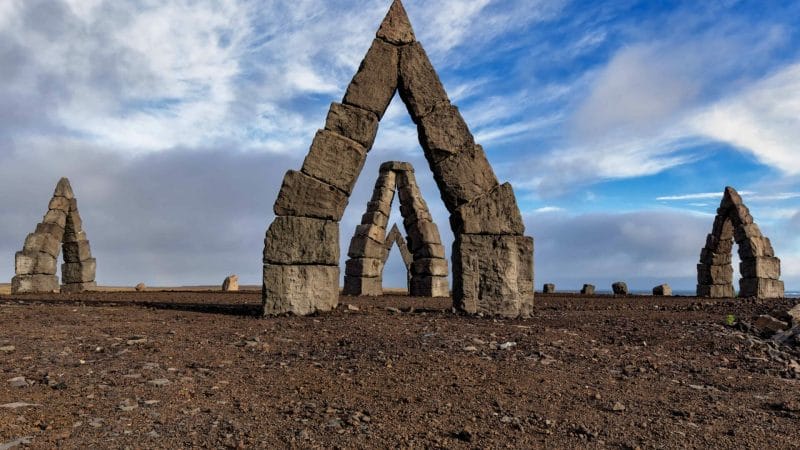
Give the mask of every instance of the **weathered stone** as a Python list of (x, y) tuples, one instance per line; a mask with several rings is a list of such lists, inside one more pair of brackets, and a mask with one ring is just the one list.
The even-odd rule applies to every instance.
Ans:
[(353, 106), (337, 103), (333, 103), (329, 110), (326, 121), (325, 129), (338, 134), (359, 143), (368, 152), (372, 147), (377, 133), (379, 122), (377, 116), (372, 112)]
[(362, 217), (361, 224), (364, 225), (374, 225), (385, 229), (388, 225), (389, 217), (379, 211), (369, 212), (365, 213)]
[(48, 253), (38, 252), (23, 251), (15, 253), (15, 275), (34, 275), (38, 274), (51, 275), (55, 275), (57, 268), (57, 259)]
[(415, 37), (414, 32), (405, 10), (400, 0), (394, 0), (378, 31), (375, 36), (392, 44), (401, 45), (415, 42)]
[(656, 296), (672, 296), (673, 294), (672, 288), (667, 284), (663, 284), (653, 288), (653, 295)]
[(78, 211), (71, 211), (67, 216), (65, 224), (64, 242), (72, 242), (85, 240), (85, 234), (83, 231), (82, 220)]
[(88, 240), (82, 240), (84, 241), (66, 242), (62, 245), (64, 260), (66, 262), (79, 262), (87, 260), (91, 258), (90, 244)]
[(377, 187), (373, 190), (373, 194), (371, 198), (371, 202), (376, 202), (382, 204), (381, 210), (390, 209), (395, 193), (395, 188)]
[(787, 312), (787, 315), (791, 318), (792, 324), (793, 327), (800, 326), (800, 304), (797, 304)]
[(265, 265), (264, 269), (263, 301), (264, 315), (280, 315), (284, 314), (305, 315), (334, 310), (338, 304), (339, 290), (339, 267), (335, 266), (309, 265)]
[(70, 209), (70, 205), (71, 203), (70, 199), (63, 197), (52, 197), (49, 203), (48, 208), (50, 210), (59, 210), (68, 213)]
[(738, 205), (742, 205), (743, 201), (740, 195), (733, 187), (727, 186), (724, 191), (723, 196), (720, 207), (722, 208), (726, 208)]
[(296, 171), (288, 171), (284, 178), (283, 183), (274, 207), (274, 211), (277, 216), (292, 216), (316, 218), (336, 221), (340, 221), (348, 202), (348, 198), (346, 194), (332, 186)]
[[(375, 184), (373, 194), (374, 194), (376, 190), (383, 189), (395, 191), (396, 187), (396, 172), (392, 171), (383, 171), (379, 173), (379, 174)], [(371, 201), (377, 201), (380, 199), (372, 198), (371, 197)]]
[(69, 199), (74, 198), (74, 194), (69, 181), (67, 178), (61, 178), (57, 184), (56, 188), (55, 188), (53, 196), (56, 197), (65, 197)]
[(449, 274), (447, 261), (443, 259), (426, 258), (422, 259), (415, 259), (412, 265), (412, 274), (417, 275), (442, 276), (445, 277)]
[(264, 242), (263, 262), (269, 264), (292, 265), (304, 264), (325, 265), (339, 265), (339, 225), (335, 222), (313, 218), (280, 216), (275, 218), (267, 232)]
[(348, 252), (348, 256), (351, 258), (370, 258), (383, 260), (386, 255), (386, 250), (385, 245), (365, 236), (355, 236), (351, 241)]
[(730, 217), (733, 223), (734, 227), (737, 227), (747, 225), (754, 223), (753, 218), (749, 210), (746, 206), (742, 205), (738, 205), (731, 208), (727, 213)]
[(740, 288), (739, 297), (756, 297), (762, 299), (769, 299), (782, 298), (785, 296), (784, 289), (784, 285), (783, 281), (774, 279), (760, 278), (742, 278), (740, 281)]
[(629, 295), (629, 290), (627, 284), (624, 282), (616, 282), (612, 284), (612, 290), (615, 295)]
[(436, 258), (443, 259), (446, 257), (445, 253), (445, 249), (443, 245), (433, 243), (429, 243), (418, 247), (414, 253), (414, 257), (419, 258)]
[(375, 39), (351, 82), (343, 99), (343, 103), (358, 107), (374, 113), (378, 118), (382, 118), (397, 89), (399, 56), (397, 47), (379, 39)]
[(234, 292), (239, 291), (239, 278), (236, 274), (226, 277), (224, 280), (220, 289), (225, 292)]
[(409, 172), (414, 173), (415, 171), (413, 167), (410, 163), (397, 161), (389, 161), (381, 164), (379, 171), (382, 173), (390, 171), (395, 172)]
[(92, 290), (96, 289), (97, 285), (95, 281), (90, 282), (65, 284), (61, 285), (60, 290), (61, 293), (78, 293)]
[(413, 223), (420, 221), (433, 221), (433, 219), (426, 207), (425, 209), (419, 209), (419, 204), (412, 206), (408, 206), (401, 203), (400, 207), (401, 215), (403, 218), (404, 226), (407, 228), (413, 225)]
[(60, 210), (49, 210), (44, 217), (43, 223), (50, 223), (58, 225), (60, 227), (65, 228), (67, 216), (67, 212)]
[(429, 165), (432, 171), (443, 201), (449, 212), (453, 213), (458, 207), (486, 194), (498, 186), (498, 182), (491, 166), (486, 158), (483, 148), (479, 145), (474, 145), (450, 157)]
[(427, 244), (437, 244), (441, 243), (441, 240), (438, 228), (433, 222), (427, 221), (418, 221), (414, 223), (405, 225), (408, 237), (408, 243), (412, 253), (415, 253), (421, 248)]
[(449, 297), (450, 295), (449, 282), (447, 277), (429, 276), (420, 275), (412, 277), (409, 284), (409, 295), (416, 297)]
[(62, 264), (62, 280), (64, 284), (79, 283), (95, 281), (96, 265), (96, 260), (92, 258), (84, 261), (75, 263), (69, 262)]
[(761, 315), (754, 321), (754, 326), (760, 330), (767, 333), (772, 334), (789, 329), (789, 324), (773, 317), (769, 315)]
[(385, 228), (380, 227), (373, 225), (357, 225), (355, 235), (357, 237), (366, 237), (375, 241), (380, 244), (384, 243), (386, 236), (386, 232)]
[(508, 182), (499, 186), (487, 194), (457, 208), (450, 219), (454, 234), (523, 235), (525, 229), (512, 187)]
[(746, 225), (743, 225), (739, 227), (734, 227), (734, 238), (737, 243), (740, 243), (746, 239), (753, 238), (759, 238), (763, 236), (757, 224), (754, 223)]
[(780, 259), (773, 257), (757, 257), (741, 261), (740, 266), (740, 273), (743, 278), (764, 278), (779, 279), (781, 275)]
[(143, 283), (139, 283), (135, 286), (135, 290), (138, 292), (142, 292), (146, 290), (146, 285)]
[(584, 295), (594, 295), (596, 290), (596, 286), (589, 284), (584, 284), (581, 290), (581, 294)]
[(372, 212), (379, 212), (388, 217), (391, 212), (391, 204), (387, 204), (382, 202), (375, 202), (371, 201), (367, 203), (367, 211)]
[(700, 262), (707, 265), (721, 265), (732, 264), (732, 253), (721, 254), (715, 253), (708, 249), (704, 248), (701, 253)]
[(383, 268), (383, 263), (382, 259), (362, 258), (352, 258), (347, 260), (345, 275), (353, 277), (363, 277), (374, 278), (382, 276)]
[(733, 282), (733, 268), (730, 264), (726, 265), (713, 265), (711, 266), (703, 264), (698, 264), (697, 268), (698, 274), (698, 279), (697, 277), (698, 284), (729, 284)]
[(532, 239), (514, 236), (462, 235), (457, 237), (453, 245), (453, 258), (454, 284), (453, 288), (454, 306), (468, 313), (508, 317), (525, 316), (529, 314), (533, 305), (533, 288), (532, 284), (533, 272)]
[(775, 256), (774, 250), (769, 239), (765, 237), (750, 238), (743, 241), (739, 244), (739, 255), (742, 260), (759, 257), (771, 257)]
[(353, 276), (346, 275), (344, 281), (344, 286), (343, 295), (350, 296), (383, 296), (382, 277), (373, 277), (373, 278)]
[(432, 165), (463, 151), (467, 151), (475, 145), (474, 139), (468, 128), (457, 107), (446, 103), (439, 103), (432, 112), (421, 119), (418, 128), (419, 138), (427, 159)]
[(718, 254), (726, 254), (731, 252), (733, 247), (734, 241), (733, 239), (721, 239), (712, 234), (707, 235), (706, 248)]
[(724, 298), (732, 298), (735, 296), (734, 289), (732, 284), (724, 284), (716, 285), (702, 284), (697, 286), (697, 297)]
[(58, 278), (54, 275), (34, 274), (36, 275), (17, 275), (12, 278), (11, 292), (14, 294), (37, 293), (47, 293), (58, 292), (59, 290)]
[(316, 135), (302, 168), (303, 173), (333, 186), (350, 195), (364, 164), (366, 156), (366, 150), (358, 143), (330, 131), (320, 130)]
[(548, 283), (543, 285), (543, 293), (546, 294), (552, 294), (556, 292), (556, 288), (555, 284)]
[(414, 260), (414, 258), (408, 248), (407, 244), (400, 231), (396, 223), (387, 235), (384, 243), (384, 247), (386, 251), (382, 260), (385, 265), (392, 247), (395, 243), (398, 247), (405, 265), (409, 270)]
[(418, 124), (426, 116), (430, 114), (438, 103), (449, 103), (448, 96), (422, 45), (417, 42), (403, 47), (400, 51), (400, 65), (399, 74), (400, 80), (399, 91), (413, 121)]
[(64, 236), (65, 229), (57, 224), (49, 223), (40, 223), (36, 225), (35, 234), (49, 234), (53, 236), (57, 241), (61, 242)]
[(60, 251), (61, 243), (53, 236), (49, 234), (32, 233), (27, 236), (23, 248), (23, 252), (43, 252), (55, 257), (57, 257)]

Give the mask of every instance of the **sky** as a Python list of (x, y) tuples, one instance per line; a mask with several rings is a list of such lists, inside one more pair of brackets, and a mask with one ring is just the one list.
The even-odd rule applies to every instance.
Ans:
[[(590, 282), (603, 289), (619, 279), (640, 290), (665, 282), (680, 290), (694, 290), (698, 259), (725, 186), (735, 186), (780, 257), (787, 290), (800, 290), (800, 18), (800, 2), (761, 0), (654, 1), (510, 0), (405, 0), (417, 36), (501, 180), (512, 182), (529, 234), (535, 238), (536, 288), (548, 282), (570, 291)], [(340, 101), (390, 4), (390, 0), (1, 0), (0, 5), (0, 185), (0, 279), (12, 279), (15, 253), (44, 213), (57, 180), (64, 175), (72, 182), (97, 264), (100, 285), (204, 285), (221, 283), (224, 277), (235, 272), (244, 284), (260, 284), (264, 232), (273, 218), (272, 207), (285, 171), (299, 168), (317, 129), (323, 127), (329, 103)], [(449, 254), (452, 238), (446, 213), (404, 106), (397, 96), (388, 110), (341, 224), (342, 257), (369, 198), (381, 161), (411, 161)], [(385, 286), (402, 287), (406, 276), (396, 249), (386, 266)], [(391, 221), (401, 221), (396, 204)]]

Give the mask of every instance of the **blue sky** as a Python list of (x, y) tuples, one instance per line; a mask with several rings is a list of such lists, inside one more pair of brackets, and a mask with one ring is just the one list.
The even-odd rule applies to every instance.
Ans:
[[(707, 1), (406, 0), (405, 5), (420, 40), (500, 178), (513, 183), (529, 232), (536, 240), (536, 285), (551, 281), (568, 290), (589, 281), (602, 287), (621, 279), (642, 290), (667, 280), (679, 289), (693, 289), (697, 259), (725, 185), (737, 187), (781, 259), (788, 288), (800, 289), (800, 36), (800, 2), (711, 0)], [(0, 3), (0, 199), (4, 212), (0, 240), (0, 279), (13, 276), (13, 255), (44, 212), (51, 190), (61, 175), (72, 180), (97, 261), (101, 284), (206, 284), (220, 282), (228, 273), (238, 273), (245, 283), (259, 283), (263, 233), (272, 219), (272, 206), (284, 171), (299, 167), (316, 130), (323, 125), (329, 103), (340, 100), (389, 5), (389, 0), (293, 1), (212, 0), (6, 0)], [(452, 240), (446, 215), (404, 107), (397, 97), (390, 107), (342, 224), (343, 249), (362, 213), (382, 160), (404, 160), (414, 163), (426, 197), (447, 244)], [(400, 285), (404, 279), (398, 255), (393, 255), (386, 272), (387, 285)]]

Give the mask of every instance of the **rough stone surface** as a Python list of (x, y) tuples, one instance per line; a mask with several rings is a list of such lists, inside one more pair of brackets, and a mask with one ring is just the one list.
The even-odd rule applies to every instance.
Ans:
[(586, 295), (594, 295), (596, 290), (596, 286), (589, 284), (584, 284), (581, 290), (581, 294)]
[(79, 262), (87, 260), (91, 258), (90, 242), (86, 240), (81, 240), (83, 241), (66, 242), (62, 245), (64, 260), (66, 262)]
[(143, 283), (139, 283), (135, 286), (135, 290), (138, 292), (142, 292), (146, 290), (146, 285)]
[(264, 315), (281, 315), (285, 314), (306, 315), (318, 312), (332, 311), (338, 305), (339, 289), (339, 268), (335, 266), (309, 265), (264, 265), (264, 278), (265, 282), (262, 288)]
[(75, 263), (69, 262), (62, 264), (62, 277), (64, 284), (79, 283), (95, 281), (96, 266), (96, 262), (94, 258), (92, 258), (84, 261)]
[(332, 186), (296, 171), (288, 171), (284, 178), (283, 183), (274, 207), (274, 211), (277, 216), (291, 216), (317, 218), (336, 221), (340, 221), (348, 202), (348, 198), (346, 194)]
[(673, 294), (672, 288), (667, 284), (663, 284), (653, 288), (653, 295), (656, 296), (672, 296)]
[(792, 324), (793, 326), (797, 326), (800, 325), (800, 304), (797, 304), (787, 312), (787, 315), (791, 318)]
[(357, 225), (355, 233), (355, 237), (365, 237), (373, 240), (378, 243), (383, 243), (386, 238), (386, 230), (382, 228), (375, 225)]
[(369, 151), (372, 147), (377, 133), (379, 122), (377, 116), (372, 112), (353, 106), (336, 103), (332, 103), (327, 116), (325, 129), (338, 134), (359, 143), (365, 150)]
[(409, 286), (409, 295), (417, 297), (449, 297), (450, 295), (449, 282), (447, 277), (427, 276), (415, 276), (411, 278)]
[(343, 295), (350, 296), (379, 296), (383, 295), (382, 280), (381, 276), (372, 278), (364, 277), (345, 276)]
[(355, 236), (351, 241), (348, 252), (348, 256), (351, 258), (363, 258), (384, 259), (386, 251), (385, 245), (365, 236)]
[(48, 234), (52, 236), (56, 241), (60, 242), (64, 239), (64, 235), (65, 231), (63, 227), (58, 226), (58, 224), (46, 223), (40, 223), (36, 225), (35, 234)]
[(547, 294), (551, 294), (556, 292), (556, 288), (555, 284), (548, 283), (543, 285), (543, 293)]
[(525, 229), (512, 187), (508, 182), (497, 187), (487, 194), (478, 198), (467, 204), (460, 206), (451, 217), (451, 223), (454, 233), (458, 234), (517, 235), (523, 235)]
[(444, 245), (431, 243), (422, 246), (415, 251), (414, 256), (418, 258), (433, 258), (446, 259), (445, 250)]
[(400, 45), (407, 44), (415, 42), (415, 35), (407, 14), (400, 0), (394, 0), (388, 12), (378, 30), (376, 34), (377, 37), (393, 44)]
[(399, 71), (400, 83), (399, 88), (400, 94), (414, 122), (419, 123), (426, 116), (431, 113), (438, 103), (449, 103), (449, 99), (445, 90), (423, 47), (418, 42), (403, 47), (400, 51), (400, 67)]
[[(470, 314), (481, 314), (493, 316), (512, 317), (529, 316), (533, 305), (532, 266), (532, 239), (514, 236), (462, 235), (457, 237), (453, 245), (453, 263), (454, 279), (453, 296), (456, 307)], [(520, 286), (521, 279), (524, 284), (530, 282), (530, 286)]]
[(376, 278), (382, 276), (383, 268), (383, 263), (382, 259), (362, 258), (350, 259), (346, 262), (346, 268), (345, 275), (353, 277), (359, 277)]
[(35, 293), (43, 293), (58, 292), (59, 290), (58, 278), (54, 275), (17, 275), (12, 278), (12, 292), (16, 294)]
[(50, 210), (60, 210), (64, 212), (64, 213), (68, 213), (70, 209), (71, 200), (65, 197), (52, 197), (49, 203), (48, 208)]
[(69, 199), (74, 199), (74, 194), (69, 181), (67, 178), (61, 178), (57, 184), (56, 188), (55, 188), (53, 196), (56, 197), (65, 197)]
[(320, 130), (316, 135), (302, 167), (302, 172), (316, 179), (331, 185), (344, 192), (349, 196), (363, 167), (366, 156), (366, 149), (356, 142), (330, 131)]
[(408, 243), (411, 250), (416, 255), (418, 251), (430, 244), (440, 244), (441, 240), (438, 228), (433, 222), (427, 221), (419, 221), (410, 225), (406, 225), (406, 229), (408, 234)]
[(292, 265), (301, 264), (333, 265), (339, 264), (339, 224), (333, 221), (301, 217), (279, 217), (275, 218), (267, 232), (264, 242), (263, 262), (270, 264)]
[(23, 251), (28, 252), (43, 252), (55, 257), (57, 257), (60, 251), (61, 243), (53, 236), (48, 234), (32, 233), (27, 236), (23, 247)]
[(61, 210), (57, 210), (51, 209), (46, 214), (43, 219), (43, 223), (48, 223), (55, 224), (65, 229), (67, 217), (67, 212)]
[(223, 282), (221, 287), (222, 291), (228, 292), (232, 292), (239, 291), (239, 277), (234, 274), (225, 278)]
[(622, 282), (616, 282), (612, 284), (612, 289), (614, 294), (617, 295), (628, 295), (629, 293), (628, 287), (626, 283)]
[(734, 240), (739, 245), (740, 271), (742, 277), (739, 296), (746, 297), (771, 298), (784, 296), (783, 283), (779, 281), (781, 273), (780, 260), (776, 258), (770, 240), (762, 235), (760, 228), (754, 222), (749, 210), (744, 204), (740, 195), (731, 187), (726, 187), (720, 206), (717, 211), (711, 233), (707, 238), (706, 247), (701, 251), (700, 262), (697, 267), (698, 275), (698, 296), (722, 297), (733, 297), (733, 285), (732, 248)]
[(374, 225), (383, 228), (387, 228), (389, 219), (389, 217), (378, 210), (373, 212), (368, 212), (362, 215), (361, 225)]
[(76, 283), (65, 284), (61, 285), (60, 290), (61, 293), (78, 293), (87, 291), (95, 289), (97, 285), (95, 281), (90, 282)]
[(400, 251), (403, 262), (407, 269), (410, 270), (411, 266), (414, 262), (413, 257), (407, 246), (407, 244), (397, 225), (395, 224), (387, 235), (384, 245), (385, 251), (383, 259), (384, 266), (388, 259), (392, 246), (396, 245)]
[(378, 118), (382, 118), (397, 89), (398, 79), (399, 52), (397, 47), (382, 40), (376, 38), (351, 82), (343, 99), (343, 103), (358, 107), (374, 113)]
[(412, 273), (415, 275), (442, 276), (446, 277), (448, 274), (448, 265), (446, 260), (442, 259), (425, 258), (423, 259), (414, 259), (412, 266)]
[(443, 201), (449, 212), (453, 213), (458, 207), (486, 194), (498, 186), (498, 181), (482, 147), (478, 145), (474, 145), (450, 157), (429, 165), (432, 171)]
[(789, 324), (773, 317), (769, 315), (761, 315), (757, 317), (754, 323), (755, 327), (763, 331), (766, 331), (774, 334), (775, 333), (789, 329)]
[(382, 164), (379, 169), (381, 173), (409, 172), (414, 173), (415, 171), (414, 167), (410, 163), (406, 162), (396, 161), (389, 161)]
[(451, 157), (463, 151), (467, 151), (475, 145), (474, 139), (457, 107), (446, 103), (439, 103), (432, 112), (421, 119), (418, 128), (420, 142), (430, 164), (434, 164)]
[(39, 274), (46, 275), (55, 275), (57, 270), (57, 259), (51, 255), (43, 252), (35, 252), (24, 251), (15, 253), (15, 274), (20, 275), (35, 275)]

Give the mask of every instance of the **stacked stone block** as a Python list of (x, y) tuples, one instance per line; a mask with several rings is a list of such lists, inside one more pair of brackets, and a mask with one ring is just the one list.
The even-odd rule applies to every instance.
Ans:
[(784, 286), (781, 280), (780, 260), (776, 258), (770, 240), (764, 237), (738, 192), (731, 187), (727, 187), (717, 213), (711, 233), (707, 236), (706, 245), (701, 251), (700, 262), (697, 266), (698, 276), (697, 296), (720, 298), (734, 297), (732, 255), (733, 244), (737, 243), (740, 260), (740, 297), (779, 298), (784, 297)]
[(42, 222), (37, 225), (35, 232), (27, 236), (22, 251), (15, 254), (15, 276), (12, 280), (12, 293), (35, 293), (54, 292), (59, 290), (58, 279), (56, 275), (58, 255), (62, 249), (64, 262), (61, 267), (62, 275), (62, 284), (60, 290), (65, 293), (80, 292), (95, 286), (96, 261), (92, 256), (89, 242), (82, 228), (82, 222), (74, 195), (68, 179), (62, 178), (57, 185)]
[(407, 281), (409, 292), (411, 288), (413, 256), (407, 247), (407, 243), (399, 229), (396, 223), (387, 235), (384, 245), (385, 251), (383, 262), (385, 268), (392, 246), (396, 245), (399, 250), (407, 272)]
[[(346, 267), (344, 295), (382, 296), (382, 274), (391, 244), (398, 241), (409, 272), (409, 293), (413, 296), (440, 297), (449, 296), (448, 267), (438, 229), (432, 218), (415, 179), (413, 167), (408, 163), (392, 161), (382, 164), (371, 199), (351, 242)], [(400, 208), (408, 238), (406, 244), (396, 225), (387, 236), (386, 229), (393, 200), (396, 192), (399, 198)]]
[[(533, 239), (524, 236), (524, 227), (510, 184), (500, 185), (482, 149), (475, 141), (457, 107), (452, 105), (422, 45), (417, 41), (401, 0), (394, 1), (370, 48), (346, 91), (342, 103), (331, 106), (324, 130), (318, 134), (301, 170), (288, 172), (275, 205), (276, 221), (307, 219), (317, 221), (312, 231), (307, 225), (289, 226), (268, 234), (267, 240), (274, 239), (278, 244), (265, 244), (263, 295), (265, 314), (297, 313), (304, 314), (332, 309), (338, 302), (336, 284), (320, 285), (334, 279), (338, 269), (328, 258), (284, 258), (271, 254), (266, 247), (295, 248), (292, 254), (306, 253), (305, 247), (328, 247), (332, 257), (334, 242), (314, 240), (327, 235), (323, 229), (338, 233), (338, 225), (355, 181), (374, 140), (378, 124), (397, 90), (418, 129), (419, 139), (445, 204), (450, 213), (456, 239), (453, 247), (454, 305), (465, 312), (512, 317), (529, 315), (533, 303)], [(434, 243), (429, 219), (419, 217), (405, 228), (415, 257), (428, 251), (428, 255), (412, 265), (412, 292), (443, 292), (446, 284), (443, 248), (424, 245)], [(363, 241), (362, 253), (377, 252), (382, 242), (375, 239), (379, 230), (365, 228), (359, 232), (376, 242)], [(370, 261), (351, 262), (350, 271), (375, 268)], [(385, 225), (378, 207), (367, 226)], [(374, 286), (350, 286), (355, 290), (368, 293)], [(373, 256), (354, 259), (378, 259)]]

